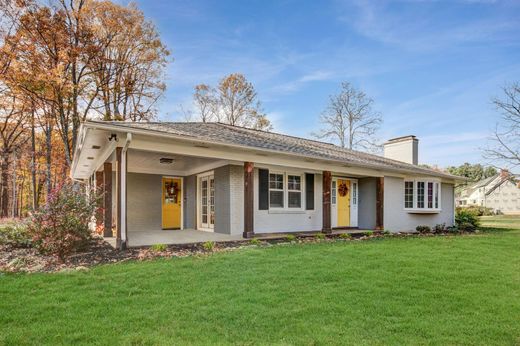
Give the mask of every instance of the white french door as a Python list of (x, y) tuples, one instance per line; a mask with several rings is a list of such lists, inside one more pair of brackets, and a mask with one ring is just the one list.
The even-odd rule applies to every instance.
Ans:
[(200, 186), (199, 195), (199, 213), (200, 227), (205, 230), (213, 230), (214, 226), (215, 218), (215, 184), (213, 174), (208, 176), (204, 176), (199, 178), (199, 188)]

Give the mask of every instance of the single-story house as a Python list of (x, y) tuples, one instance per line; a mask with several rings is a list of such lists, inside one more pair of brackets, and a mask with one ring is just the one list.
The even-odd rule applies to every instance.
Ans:
[(104, 189), (102, 216), (96, 221), (106, 236), (112, 236), (113, 227), (118, 246), (123, 247), (187, 241), (239, 239), (275, 233), (323, 231), (327, 233), (337, 229), (374, 229), (395, 231), (412, 231), (417, 225), (454, 224), (454, 184), (464, 178), (418, 166), (418, 140), (413, 136), (399, 137), (385, 143), (384, 157), (347, 149), (327, 143), (275, 133), (244, 128), (220, 123), (170, 122), (117, 122), (87, 121), (81, 125), (70, 177)]

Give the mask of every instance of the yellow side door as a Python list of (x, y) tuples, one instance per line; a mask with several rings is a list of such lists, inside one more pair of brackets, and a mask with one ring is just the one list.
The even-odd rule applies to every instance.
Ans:
[(351, 185), (350, 180), (344, 179), (337, 179), (337, 191), (336, 195), (337, 201), (337, 227), (346, 227), (350, 226), (350, 195)]
[(162, 229), (181, 229), (181, 211), (182, 189), (182, 184), (181, 179), (177, 178), (162, 178)]

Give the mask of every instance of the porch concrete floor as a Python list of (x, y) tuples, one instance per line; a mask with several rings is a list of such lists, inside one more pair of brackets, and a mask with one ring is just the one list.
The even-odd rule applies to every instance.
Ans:
[[(131, 247), (148, 246), (156, 244), (165, 244), (169, 245), (197, 243), (209, 241), (213, 241), (217, 242), (241, 240), (243, 239), (242, 235), (232, 235), (188, 229), (190, 230), (154, 230), (146, 231), (128, 232), (128, 246)], [(108, 243), (115, 247), (115, 238), (104, 238)]]

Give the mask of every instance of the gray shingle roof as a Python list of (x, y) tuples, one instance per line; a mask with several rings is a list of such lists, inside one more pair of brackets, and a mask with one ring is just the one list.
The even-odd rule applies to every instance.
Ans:
[(347, 149), (328, 143), (271, 132), (256, 130), (219, 123), (181, 122), (116, 122), (90, 121), (90, 123), (110, 124), (116, 126), (157, 132), (181, 136), (191, 139), (212, 143), (243, 146), (254, 149), (267, 150), (283, 153), (300, 155), (310, 158), (337, 161), (343, 164), (411, 173), (456, 179), (462, 179), (456, 176), (430, 169), (386, 158), (376, 155)]

